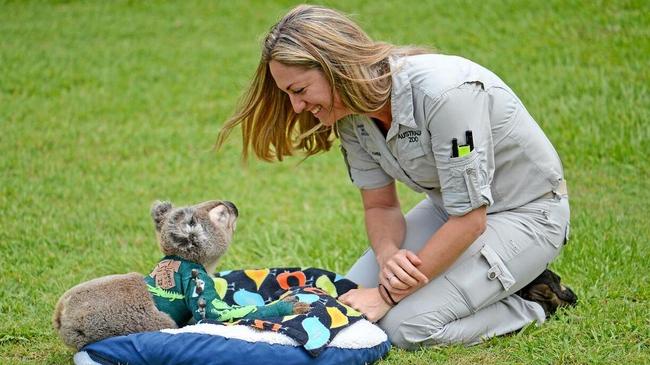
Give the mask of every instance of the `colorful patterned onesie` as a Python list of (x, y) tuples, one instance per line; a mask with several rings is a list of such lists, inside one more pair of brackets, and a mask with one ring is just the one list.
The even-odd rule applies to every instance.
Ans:
[[(263, 306), (248, 305), (244, 306), (229, 305), (220, 298), (215, 289), (214, 282), (202, 265), (188, 261), (176, 256), (165, 256), (145, 279), (148, 289), (152, 296), (156, 306), (159, 310), (170, 315), (179, 327), (186, 324), (193, 317), (197, 322), (205, 318), (220, 321), (230, 321), (236, 319), (257, 319), (271, 317), (280, 317), (292, 314), (293, 308), (292, 304), (284, 301), (279, 301)], [(201, 302), (205, 303), (204, 309), (199, 305)]]

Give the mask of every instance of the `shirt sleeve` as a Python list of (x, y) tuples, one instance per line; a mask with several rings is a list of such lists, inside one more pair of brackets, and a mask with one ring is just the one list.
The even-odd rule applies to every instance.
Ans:
[[(491, 184), (494, 172), (494, 151), (489, 116), (489, 96), (479, 82), (463, 84), (442, 94), (439, 98), (426, 100), (424, 106), (432, 142), (432, 148), (440, 179), (441, 191), (445, 208), (450, 215), (461, 216), (481, 206), (492, 204)], [(452, 139), (456, 137), (458, 146), (467, 145), (466, 131), (471, 131), (473, 142), (473, 148), (469, 153), (452, 158)]]
[(348, 173), (351, 180), (359, 189), (374, 189), (386, 186), (395, 180), (384, 171), (380, 164), (362, 146), (355, 132), (356, 129), (364, 129), (363, 123), (354, 118), (347, 118), (337, 123), (338, 131), (341, 142), (341, 151), (348, 170)]

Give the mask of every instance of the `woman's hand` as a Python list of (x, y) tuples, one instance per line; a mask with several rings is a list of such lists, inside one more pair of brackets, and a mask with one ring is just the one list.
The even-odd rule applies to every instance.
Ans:
[(379, 293), (378, 288), (362, 288), (360, 289), (353, 289), (338, 297), (340, 301), (356, 310), (361, 312), (366, 316), (369, 321), (374, 323), (380, 320), (388, 311), (391, 307), (382, 298)]
[(401, 249), (396, 251), (391, 255), (379, 262), (380, 270), (379, 277), (379, 281), (386, 289), (392, 293), (403, 295), (415, 288), (428, 283), (428, 279), (417, 267), (422, 264), (421, 259), (414, 253), (405, 249)]

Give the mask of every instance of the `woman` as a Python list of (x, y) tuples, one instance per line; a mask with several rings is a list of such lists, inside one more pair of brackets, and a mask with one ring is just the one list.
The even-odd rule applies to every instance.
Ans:
[[(517, 330), (533, 321), (543, 322), (559, 306), (575, 304), (573, 292), (559, 284), (559, 277), (545, 268), (558, 255), (568, 235), (569, 207), (561, 163), (555, 149), (511, 89), (490, 71), (463, 58), (434, 54), (422, 48), (396, 46), (372, 41), (354, 22), (334, 10), (313, 6), (297, 6), (272, 27), (264, 42), (260, 64), (239, 110), (225, 125), (216, 143), (219, 147), (236, 124), (242, 127), (245, 159), (250, 148), (261, 160), (280, 160), (301, 149), (308, 156), (330, 149), (334, 138), (338, 136), (352, 183), (360, 187), (370, 248), (354, 265), (346, 277), (365, 287), (342, 295), (339, 300), (359, 310), (382, 327), (395, 345), (409, 349), (424, 345), (459, 343), (474, 344), (486, 338)], [(395, 179), (428, 196), (403, 217), (396, 192)]]

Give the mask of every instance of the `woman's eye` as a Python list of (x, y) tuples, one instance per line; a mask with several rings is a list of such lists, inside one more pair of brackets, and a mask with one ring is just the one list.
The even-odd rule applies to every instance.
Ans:
[(303, 88), (298, 89), (293, 92), (295, 94), (302, 94), (305, 90), (304, 86)]

